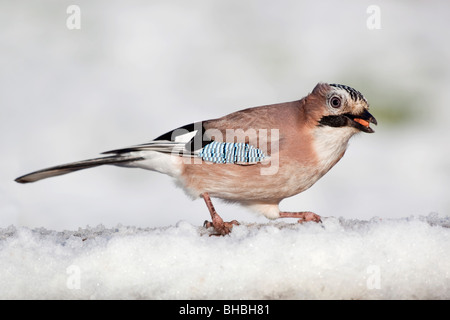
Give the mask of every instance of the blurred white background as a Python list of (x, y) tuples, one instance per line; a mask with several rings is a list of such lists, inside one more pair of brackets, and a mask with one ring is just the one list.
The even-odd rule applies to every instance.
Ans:
[[(373, 217), (394, 218), (437, 212), (442, 215), (450, 214), (450, 170), (448, 93), (450, 89), (450, 44), (448, 40), (450, 1), (309, 1), (180, 1), (43, 1), (0, 1), (0, 143), (1, 149), (0, 192), (0, 227), (11, 225), (49, 228), (59, 230), (102, 224), (109, 227), (119, 224), (147, 227), (171, 225), (182, 219), (200, 226), (210, 215), (202, 200), (192, 201), (166, 176), (148, 171), (103, 167), (22, 186), (13, 181), (17, 176), (49, 166), (94, 157), (103, 151), (146, 142), (176, 127), (196, 121), (218, 117), (245, 107), (297, 100), (308, 94), (318, 81), (347, 84), (362, 92), (371, 103), (371, 111), (379, 123), (374, 134), (361, 134), (354, 138), (344, 158), (312, 188), (280, 203), (283, 210), (311, 210), (323, 216), (369, 219)], [(250, 222), (266, 222), (265, 218), (255, 216), (242, 208), (216, 201), (216, 208), (224, 218)], [(81, 29), (69, 30), (66, 25), (68, 5), (77, 4), (81, 10)], [(369, 4), (380, 7), (381, 29), (370, 30), (367, 26)]]

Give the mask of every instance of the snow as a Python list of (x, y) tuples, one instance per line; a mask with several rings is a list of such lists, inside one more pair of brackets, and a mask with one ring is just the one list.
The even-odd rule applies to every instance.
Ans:
[(75, 231), (53, 231), (42, 228), (8, 227), (0, 230), (0, 299), (450, 299), (450, 218), (431, 214), (426, 216), (395, 219), (356, 220), (332, 217), (324, 218), (323, 224), (309, 223), (303, 224), (275, 222), (265, 224), (245, 223), (235, 227), (230, 235), (224, 237), (210, 236), (210, 230), (181, 221), (174, 226), (159, 228), (139, 228), (120, 225), (112, 229), (102, 226), (81, 228)]

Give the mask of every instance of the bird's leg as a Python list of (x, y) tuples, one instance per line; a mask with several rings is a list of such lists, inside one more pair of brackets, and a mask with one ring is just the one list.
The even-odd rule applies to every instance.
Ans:
[(299, 218), (298, 222), (301, 223), (311, 221), (317, 222), (322, 222), (320, 216), (312, 212), (306, 212), (280, 212), (280, 218)]
[(213, 227), (218, 234), (221, 235), (225, 235), (231, 232), (232, 227), (235, 225), (239, 225), (239, 223), (235, 220), (234, 220), (230, 222), (224, 222), (222, 218), (218, 215), (213, 205), (208, 193), (202, 193), (201, 195), (205, 202), (209, 210), (210, 214), (211, 214), (212, 222), (206, 221), (205, 220), (204, 227), (207, 227), (205, 228)]

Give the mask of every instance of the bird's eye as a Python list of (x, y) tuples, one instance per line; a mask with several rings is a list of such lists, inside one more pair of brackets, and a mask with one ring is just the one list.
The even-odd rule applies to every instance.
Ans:
[(330, 105), (334, 108), (339, 108), (341, 105), (341, 99), (339, 97), (335, 96), (333, 96), (330, 100)]

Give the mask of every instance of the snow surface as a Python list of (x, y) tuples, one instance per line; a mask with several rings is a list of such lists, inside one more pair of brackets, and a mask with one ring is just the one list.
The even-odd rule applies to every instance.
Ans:
[(426, 216), (390, 220), (375, 218), (368, 221), (329, 217), (324, 219), (323, 224), (307, 223), (302, 225), (279, 222), (264, 224), (243, 224), (234, 228), (230, 236), (220, 237), (210, 236), (210, 230), (182, 221), (175, 226), (150, 229), (121, 226), (115, 228), (89, 227), (75, 231), (53, 231), (42, 228), (33, 229), (11, 226), (0, 230), (0, 299), (278, 299), (450, 299), (450, 218), (432, 214)]

